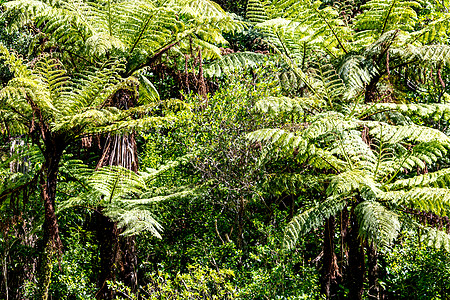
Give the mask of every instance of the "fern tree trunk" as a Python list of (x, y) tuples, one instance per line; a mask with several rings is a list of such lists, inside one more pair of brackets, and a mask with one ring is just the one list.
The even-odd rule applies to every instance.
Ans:
[(367, 254), (368, 275), (369, 291), (368, 289), (369, 299), (378, 300), (381, 296), (381, 292), (380, 287), (378, 283), (379, 274), (378, 261), (378, 255), (376, 247), (372, 242), (372, 244), (366, 244)]
[[(98, 278), (99, 290), (96, 295), (96, 299), (113, 299), (114, 295), (107, 285), (107, 280), (115, 281), (118, 280), (122, 282), (134, 292), (137, 290), (137, 259), (135, 251), (135, 241), (134, 237), (124, 237), (120, 236), (121, 231), (117, 229), (117, 224), (102, 214), (98, 214), (96, 218), (96, 233), (99, 244), (100, 258), (100, 265), (101, 269)], [(102, 156), (96, 168), (110, 165), (121, 166), (136, 172), (138, 171), (138, 163), (136, 142), (134, 134), (116, 135), (108, 134)], [(111, 99), (110, 105), (125, 110), (135, 105), (138, 96), (137, 91), (138, 86), (129, 86), (118, 90)]]
[(370, 103), (377, 102), (378, 100), (378, 98), (377, 85), (381, 77), (379, 76), (381, 75), (376, 75), (378, 76), (374, 76), (366, 87), (365, 90), (365, 95), (364, 99), (365, 103)]
[(340, 276), (337, 262), (337, 258), (334, 249), (335, 217), (331, 217), (326, 220), (324, 234), (323, 257), (323, 261), (322, 265), (320, 281), (321, 285), (321, 293), (325, 295), (327, 299), (331, 299), (334, 294), (335, 296), (338, 286), (338, 277)]
[(359, 236), (359, 225), (356, 216), (352, 210), (350, 218), (350, 229), (348, 235), (348, 271), (347, 280), (348, 278), (347, 286), (349, 290), (349, 299), (357, 300), (362, 299), (364, 279), (365, 269), (365, 257), (363, 245)]
[(45, 217), (43, 227), (43, 245), (44, 249), (41, 253), (39, 260), (38, 272), (38, 293), (36, 299), (48, 300), (48, 290), (50, 283), (53, 259), (57, 253), (61, 250), (62, 246), (59, 234), (59, 230), (55, 210), (55, 204), (57, 179), (59, 168), (59, 164), (66, 144), (64, 136), (51, 133), (46, 127), (42, 126), (41, 132), (43, 133), (45, 146), (44, 156), (45, 160), (43, 167), (43, 176), (40, 181), (42, 192), (42, 196), (44, 204)]

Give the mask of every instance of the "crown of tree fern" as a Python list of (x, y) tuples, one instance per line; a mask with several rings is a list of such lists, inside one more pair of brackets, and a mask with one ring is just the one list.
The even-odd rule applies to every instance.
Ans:
[[(417, 168), (423, 169), (445, 158), (449, 147), (449, 139), (447, 135), (438, 130), (424, 126), (414, 125), (405, 126), (389, 124), (377, 121), (366, 121), (357, 119), (332, 111), (317, 114), (305, 113), (308, 109), (312, 111), (312, 106), (308, 107), (308, 102), (284, 97), (263, 99), (256, 106), (261, 112), (275, 114), (288, 113), (307, 120), (307, 125), (294, 127), (289, 131), (275, 128), (258, 130), (247, 135), (249, 141), (268, 144), (267, 148), (275, 160), (283, 156), (294, 156), (298, 163), (309, 165), (317, 170), (332, 170), (336, 175), (329, 175), (327, 191), (328, 198), (314, 207), (294, 217), (286, 229), (284, 246), (290, 249), (294, 247), (298, 238), (312, 229), (321, 225), (328, 218), (350, 205), (355, 207), (354, 212), (358, 219), (360, 236), (381, 246), (391, 243), (398, 234), (404, 217), (402, 212), (405, 207), (432, 212), (440, 216), (446, 216), (448, 212), (448, 191), (445, 187), (436, 189), (432, 186), (446, 184), (447, 169), (440, 170), (436, 174), (411, 176), (408, 180), (400, 177)], [(303, 179), (309, 173), (289, 177)], [(413, 188), (414, 184), (421, 185), (421, 188)], [(334, 103), (340, 99), (330, 97)], [(434, 236), (442, 237), (442, 233)]]

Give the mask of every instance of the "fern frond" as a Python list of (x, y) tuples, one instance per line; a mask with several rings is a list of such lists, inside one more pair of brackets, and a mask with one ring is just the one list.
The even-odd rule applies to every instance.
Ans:
[(331, 145), (331, 152), (339, 157), (346, 159), (355, 168), (362, 170), (366, 170), (370, 172), (375, 172), (375, 168), (377, 161), (377, 157), (369, 145), (363, 140), (361, 136), (361, 132), (356, 130), (348, 130), (350, 131), (345, 131), (337, 137), (335, 142)]
[(260, 0), (249, 0), (247, 3), (246, 13), (246, 17), (250, 22), (254, 24), (263, 22), (269, 19), (271, 17), (270, 16), (267, 10), (267, 6), (269, 5), (268, 1)]
[(345, 59), (339, 69), (338, 74), (343, 80), (346, 84), (347, 88), (345, 94), (345, 99), (352, 99), (369, 84), (373, 77), (377, 75), (378, 71), (372, 62), (368, 60), (363, 56), (352, 55)]
[(224, 74), (228, 74), (230, 72), (243, 69), (248, 67), (252, 68), (266, 61), (266, 55), (260, 53), (248, 52), (237, 52), (222, 56), (219, 60), (216, 60), (209, 64), (205, 66), (204, 71), (207, 76), (212, 77), (220, 77)]
[(447, 150), (448, 145), (442, 143), (441, 141), (435, 140), (436, 141), (426, 142), (420, 143), (414, 146), (410, 152), (398, 157), (398, 161), (404, 161), (401, 165), (404, 169), (410, 170), (414, 167), (418, 167), (424, 169), (426, 165), (430, 165), (437, 161), (445, 157)]
[(246, 138), (252, 142), (267, 142), (277, 146), (288, 151), (294, 151), (295, 148), (301, 156), (303, 154), (306, 152), (308, 144), (306, 140), (292, 132), (288, 132), (284, 130), (280, 129), (261, 129), (248, 134), (247, 134)]
[(185, 198), (190, 198), (194, 197), (198, 195), (198, 188), (194, 188), (190, 189), (186, 189), (179, 192), (169, 193), (171, 194), (166, 195), (162, 195), (156, 196), (149, 198), (145, 198), (145, 194), (142, 195), (142, 199), (123, 200), (123, 202), (134, 206), (141, 205), (146, 205), (151, 204), (157, 202), (162, 202), (172, 200), (177, 200)]
[(330, 170), (338, 172), (343, 172), (348, 170), (349, 166), (348, 162), (337, 157), (331, 152), (315, 146), (314, 145), (310, 145), (307, 151), (308, 164), (315, 168), (320, 169)]
[(347, 197), (356, 192), (363, 193), (368, 196), (373, 197), (381, 192), (378, 184), (374, 180), (372, 176), (366, 172), (359, 170), (352, 170), (350, 171), (346, 171), (334, 176), (327, 188), (327, 195), (334, 197)]
[(355, 211), (358, 220), (359, 230), (359, 236), (371, 242), (373, 242), (379, 246), (385, 246), (390, 244), (398, 235), (401, 225), (397, 214), (394, 212), (388, 209), (376, 201), (364, 201), (356, 206)]
[(410, 52), (412, 53), (406, 53), (406, 58), (414, 59), (418, 60), (417, 64), (424, 64), (429, 65), (435, 67), (443, 66), (444, 65), (448, 66), (450, 63), (450, 46), (443, 44), (439, 44), (437, 45), (429, 45), (418, 47)]
[(441, 119), (446, 120), (450, 120), (450, 104), (444, 103), (434, 103), (430, 104), (420, 103), (375, 103), (377, 104), (366, 105), (362, 105), (355, 109), (356, 113), (376, 115), (379, 110), (379, 112), (394, 111), (398, 111), (404, 115), (425, 118), (432, 118), (435, 120), (439, 120)]
[(364, 123), (370, 128), (370, 135), (375, 137), (379, 139), (383, 139), (384, 142), (391, 144), (396, 144), (402, 141), (405, 141), (417, 143), (426, 143), (436, 141), (447, 147), (450, 142), (450, 138), (446, 134), (441, 131), (429, 127), (423, 126), (414, 125), (406, 126), (397, 126), (389, 125), (385, 123), (377, 122), (373, 122), (369, 121)]
[(142, 178), (132, 171), (118, 166), (106, 166), (96, 171), (89, 180), (89, 184), (104, 197), (103, 200), (106, 204), (111, 203), (120, 199), (128, 197), (130, 195), (138, 195), (142, 193), (142, 191), (146, 189), (146, 184)]
[(195, 156), (196, 152), (192, 153), (189, 153), (185, 155), (176, 158), (175, 160), (171, 161), (167, 161), (164, 165), (160, 166), (156, 169), (146, 168), (146, 172), (140, 172), (140, 174), (147, 183), (150, 182), (163, 174), (168, 171), (176, 168), (179, 166), (185, 165), (191, 162), (191, 161)]
[(108, 206), (103, 211), (104, 214), (116, 222), (118, 222), (117, 227), (126, 229), (120, 235), (126, 236), (130, 236), (138, 234), (142, 232), (148, 232), (154, 236), (161, 239), (162, 238), (160, 233), (163, 231), (163, 228), (154, 217), (152, 213), (147, 210), (141, 208), (129, 209), (121, 209), (120, 207)]
[(450, 252), (450, 235), (443, 231), (435, 228), (420, 226), (421, 230), (420, 240), (427, 245), (433, 247), (437, 249), (443, 248), (448, 252)]
[(285, 229), (283, 241), (283, 248), (289, 250), (294, 249), (297, 242), (300, 236), (307, 233), (313, 229), (323, 225), (324, 221), (328, 218), (335, 215), (345, 207), (347, 203), (347, 200), (341, 198), (337, 198), (329, 197), (324, 201), (316, 206), (304, 212), (297, 215), (293, 218)]
[(448, 66), (450, 62), (450, 46), (445, 44), (429, 45), (406, 44), (408, 45), (401, 47), (396, 47), (389, 51), (391, 59), (399, 65), (405, 62), (409, 62), (409, 64), (414, 64), (423, 67), (441, 68), (443, 66)]
[(93, 170), (91, 169), (79, 159), (73, 159), (73, 156), (66, 154), (63, 158), (63, 163), (60, 167), (60, 176), (65, 176), (73, 178), (78, 181), (83, 183), (88, 184), (88, 177), (92, 176)]
[(299, 116), (303, 115), (303, 107), (309, 107), (310, 99), (308, 98), (299, 98), (293, 99), (286, 97), (268, 97), (258, 101), (255, 105), (254, 109), (262, 113), (267, 114), (265, 113), (277, 115), (281, 113), (286, 113), (294, 115)]
[(329, 111), (322, 113), (316, 114), (308, 127), (304, 130), (303, 137), (310, 139), (317, 139), (326, 135), (332, 135), (341, 132), (345, 130), (357, 129), (360, 125), (359, 123), (352, 120), (346, 120), (344, 116), (340, 113), (333, 111)]
[[(246, 25), (242, 22), (235, 20), (233, 16), (223, 11), (218, 4), (208, 0), (198, 0), (194, 1), (178, 0), (162, 2), (147, 0), (133, 0), (99, 3), (82, 0), (76, 2), (63, 0), (57, 2), (32, 0), (18, 0), (7, 2), (8, 14), (18, 14), (23, 13), (28, 20), (35, 21), (37, 26), (60, 48), (74, 54), (84, 62), (99, 62), (110, 56), (126, 58), (127, 62), (127, 76), (151, 63), (152, 59), (171, 49), (177, 49), (178, 53), (186, 52), (190, 49), (199, 47), (204, 53), (204, 57), (220, 57), (220, 52), (216, 46), (226, 42), (221, 33), (241, 30)], [(190, 36), (188, 44), (182, 42)]]
[(149, 204), (155, 201), (148, 201), (140, 200), (141, 196), (145, 195), (147, 187), (143, 178), (132, 171), (118, 166), (106, 166), (96, 171), (88, 178), (87, 182), (89, 190), (62, 203), (59, 211), (77, 206), (94, 208), (100, 206), (104, 208), (103, 213), (114, 221), (119, 222), (118, 226), (125, 229), (122, 235), (133, 235), (144, 231), (148, 231), (156, 237), (161, 238), (160, 234), (162, 227), (154, 218), (151, 212), (145, 207), (139, 206), (143, 204)]
[(315, 70), (316, 73), (313, 77), (317, 80), (314, 86), (316, 93), (322, 98), (327, 100), (331, 108), (333, 103), (341, 101), (346, 90), (346, 88), (343, 81), (336, 71), (332, 65), (328, 64), (319, 64)]
[(414, 188), (408, 191), (396, 191), (381, 193), (377, 194), (380, 201), (388, 201), (394, 205), (411, 207), (423, 211), (430, 211), (440, 216), (449, 216), (450, 210), (450, 190), (446, 188), (431, 188), (426, 187), (422, 188)]
[(418, 175), (411, 178), (398, 180), (390, 184), (386, 185), (386, 188), (391, 191), (395, 190), (406, 189), (410, 189), (418, 187), (438, 187), (445, 188), (450, 182), (450, 168), (446, 168), (441, 170), (434, 172), (427, 173), (422, 175)]
[[(176, 116), (156, 117), (154, 116), (142, 117), (138, 119), (131, 119), (130, 114), (122, 112), (118, 114), (113, 114), (116, 116), (113, 118), (107, 119), (105, 123), (101, 124), (96, 122), (93, 127), (87, 127), (82, 133), (96, 134), (98, 133), (113, 132), (117, 134), (124, 133), (129, 133), (135, 131), (147, 131), (156, 128), (170, 128), (180, 120)], [(95, 112), (95, 110), (90, 110), (90, 112)]]
[(390, 0), (371, 0), (360, 7), (365, 11), (356, 17), (355, 27), (358, 31), (358, 38), (368, 38), (374, 41), (380, 36), (389, 31), (396, 29), (400, 29), (406, 31), (412, 31), (417, 20), (417, 15), (414, 9), (416, 8), (420, 8), (420, 4), (416, 1)]
[(137, 104), (139, 105), (143, 105), (151, 103), (154, 103), (160, 100), (160, 96), (156, 88), (148, 78), (141, 73), (142, 74), (138, 74), (139, 76), (140, 87), (139, 92), (139, 98)]
[(264, 190), (267, 194), (280, 196), (284, 194), (296, 195), (307, 189), (314, 189), (320, 191), (324, 189), (325, 182), (328, 181), (330, 176), (324, 175), (296, 174), (288, 173), (283, 173), (279, 174), (270, 174), (266, 176), (265, 180), (262, 185)]
[(450, 13), (443, 13), (437, 20), (433, 20), (427, 24), (421, 29), (411, 33), (411, 39), (410, 43), (413, 43), (415, 41), (419, 41), (423, 44), (429, 44), (446, 43), (447, 36), (447, 29), (450, 25)]

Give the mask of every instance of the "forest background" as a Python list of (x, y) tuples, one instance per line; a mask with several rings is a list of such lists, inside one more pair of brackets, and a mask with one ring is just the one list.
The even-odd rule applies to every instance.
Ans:
[(450, 111), (448, 87), (450, 58), (448, 1), (420, 1), (378, 0), (365, 1), (251, 0), (246, 1), (172, 0), (77, 0), (0, 0), (0, 237), (0, 299), (440, 299), (448, 299), (450, 292), (450, 194), (449, 127)]

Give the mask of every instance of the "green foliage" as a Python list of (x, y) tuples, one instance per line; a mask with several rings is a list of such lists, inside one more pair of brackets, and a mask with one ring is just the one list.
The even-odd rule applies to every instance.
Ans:
[(364, 12), (356, 17), (355, 28), (358, 32), (358, 38), (364, 39), (369, 36), (373, 37), (380, 36), (391, 30), (396, 30), (413, 31), (415, 24), (417, 21), (417, 15), (415, 9), (420, 8), (419, 2), (415, 1), (378, 0), (371, 0), (360, 7)]
[(400, 243), (396, 244), (385, 257), (385, 261), (381, 264), (385, 266), (385, 273), (381, 280), (382, 286), (386, 289), (389, 296), (404, 299), (410, 298), (419, 299), (445, 299), (448, 295), (448, 291), (450, 284), (448, 280), (448, 272), (449, 274), (448, 262), (450, 258), (448, 252), (442, 250), (438, 251), (419, 242), (418, 237), (410, 233), (404, 233)]
[(234, 271), (225, 269), (212, 269), (198, 265), (188, 265), (188, 273), (179, 273), (173, 277), (167, 273), (151, 274), (147, 275), (151, 283), (142, 288), (142, 292), (140, 296), (131, 294), (122, 284), (110, 282), (111, 286), (117, 291), (128, 297), (124, 299), (143, 299), (147, 300), (166, 299), (225, 299), (237, 299), (235, 288), (232, 283)]
[[(450, 236), (447, 232), (449, 212), (448, 108), (446, 88), (449, 58), (446, 2), (384, 0), (362, 1), (247, 1), (247, 25), (210, 0), (192, 1), (37, 1), (19, 0), (3, 3), (13, 32), (25, 24), (35, 32), (31, 53), (40, 55), (31, 62), (2, 47), (0, 60), (9, 68), (0, 92), (0, 146), (1, 264), (12, 275), (35, 256), (32, 251), (40, 218), (30, 215), (43, 209), (37, 204), (44, 163), (45, 140), (50, 135), (61, 135), (67, 152), (77, 153), (81, 160), (65, 152), (59, 166), (57, 197), (62, 236), (66, 249), (60, 260), (61, 268), (54, 264), (50, 295), (55, 298), (93, 299), (99, 252), (88, 233), (90, 210), (99, 208), (120, 226), (124, 235), (136, 235), (139, 263), (139, 292), (119, 282), (109, 282), (120, 295), (133, 299), (299, 299), (320, 298), (319, 286), (329, 274), (347, 288), (350, 267), (350, 231), (359, 247), (376, 248), (382, 254), (380, 282), (391, 298), (447, 297), (448, 282), (429, 279), (426, 272), (447, 279), (447, 253), (430, 247), (450, 251)], [(138, 174), (115, 166), (92, 170), (100, 150), (80, 148), (79, 140), (95, 139), (103, 132), (114, 134), (136, 133), (141, 170)], [(320, 256), (324, 222), (336, 225), (336, 234), (327, 241), (340, 244), (340, 253), (336, 253), (336, 273), (324, 274), (326, 267), (318, 268), (313, 263), (325, 263), (327, 258)], [(207, 84), (210, 94), (197, 95), (187, 92), (179, 99), (165, 99), (167, 94), (178, 95), (182, 80), (192, 85)], [(123, 110), (110, 106), (114, 96), (122, 92), (134, 95), (137, 106)], [(10, 36), (28, 36), (20, 32), (7, 34), (6, 46), (18, 46)], [(230, 52), (224, 36), (253, 47), (233, 44)], [(32, 293), (34, 278), (29, 278), (26, 288)], [(242, 11), (244, 4), (235, 0), (237, 11)], [(406, 239), (405, 229), (418, 234)], [(40, 129), (48, 129), (48, 136), (39, 136)], [(267, 48), (264, 54), (247, 51)], [(239, 37), (232, 34), (248, 26)], [(12, 257), (16, 252), (31, 259)]]
[(255, 67), (265, 61), (265, 55), (259, 53), (249, 52), (239, 52), (226, 55), (210, 64), (206, 66), (205, 70), (205, 74), (211, 77), (220, 77), (224, 74), (231, 72), (229, 71), (241, 70), (245, 68), (251, 67)]
[(172, 48), (177, 52), (183, 52), (193, 48), (202, 47), (203, 57), (209, 58), (220, 57), (220, 52), (216, 44), (222, 44), (226, 42), (220, 32), (232, 31), (241, 28), (242, 24), (223, 11), (216, 3), (206, 0), (192, 2), (182, 0), (169, 2), (165, 4), (157, 1), (146, 0), (142, 1), (91, 2), (87, 1), (74, 4), (70, 2), (64, 2), (55, 3), (43, 1), (34, 2), (30, 1), (11, 1), (6, 3), (7, 13), (11, 15), (20, 13), (25, 21), (34, 20), (44, 33), (48, 34), (66, 53), (68, 60), (81, 58), (91, 62), (111, 55), (127, 59), (126, 76), (132, 75), (136, 71), (149, 64), (163, 53)]
[(157, 237), (161, 238), (160, 234), (162, 227), (154, 218), (152, 213), (140, 205), (143, 203), (148, 205), (161, 199), (155, 197), (148, 199), (142, 198), (148, 188), (143, 178), (134, 172), (119, 166), (108, 166), (100, 169), (93, 173), (87, 180), (86, 187), (87, 191), (62, 203), (61, 210), (79, 206), (94, 209), (100, 206), (103, 207), (103, 213), (117, 223), (118, 228), (124, 228), (123, 235), (133, 235), (143, 231), (147, 231)]

